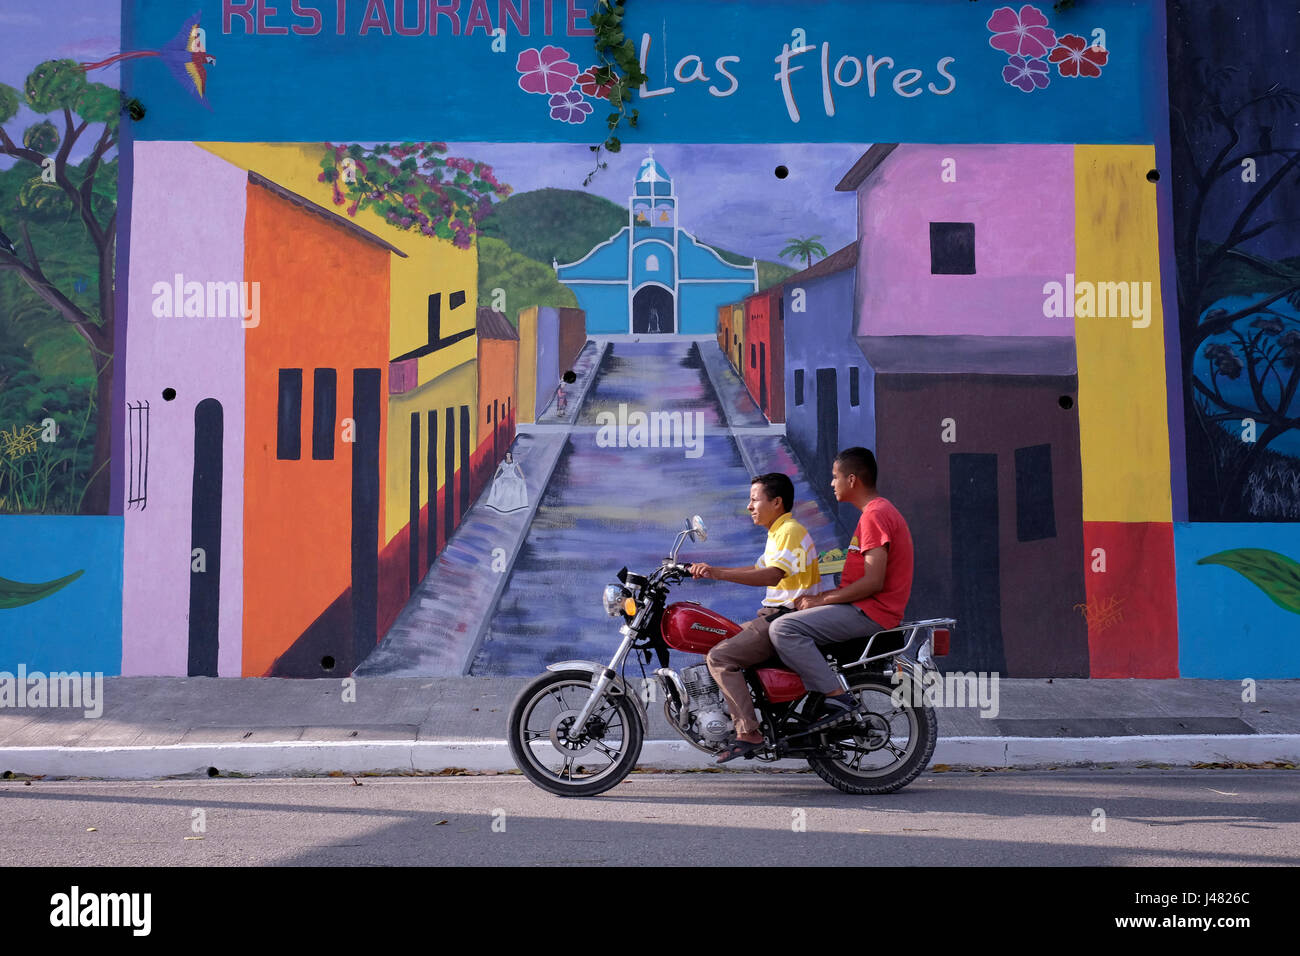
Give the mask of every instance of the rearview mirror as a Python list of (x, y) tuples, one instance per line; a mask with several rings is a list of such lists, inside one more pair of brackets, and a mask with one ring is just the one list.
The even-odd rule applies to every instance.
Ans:
[(704, 521), (699, 514), (693, 516), (690, 522), (693, 536), (702, 541), (707, 540), (707, 529)]

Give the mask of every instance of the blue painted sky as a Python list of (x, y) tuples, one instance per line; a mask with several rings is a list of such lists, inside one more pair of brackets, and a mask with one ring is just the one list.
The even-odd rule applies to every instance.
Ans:
[[(654, 155), (674, 181), (679, 207), (679, 224), (702, 241), (745, 255), (776, 261), (789, 237), (818, 235), (829, 254), (856, 239), (856, 194), (833, 189), (870, 144), (655, 144)], [(582, 181), (593, 166), (592, 153), (582, 144), (448, 143), (449, 153), (491, 163), (498, 178), (519, 193), (547, 187), (583, 190)], [(627, 141), (619, 154), (601, 154), (607, 165), (585, 190), (625, 207), (647, 146)], [(783, 181), (773, 172), (779, 164), (787, 167), (789, 174)]]

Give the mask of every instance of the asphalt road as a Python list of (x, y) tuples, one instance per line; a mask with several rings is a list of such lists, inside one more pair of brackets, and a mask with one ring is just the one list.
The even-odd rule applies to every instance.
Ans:
[(605, 795), (590, 799), (555, 798), (515, 775), (439, 777), (330, 778), (203, 779), (154, 782), (0, 781), (0, 856), (8, 866), (487, 865), (785, 865), (789, 864), (1083, 866), (1295, 865), (1300, 862), (1300, 793), (1296, 772), (1281, 770), (1062, 770), (1056, 771), (928, 772), (903, 791), (887, 797), (855, 797), (840, 793), (810, 773), (636, 774)]

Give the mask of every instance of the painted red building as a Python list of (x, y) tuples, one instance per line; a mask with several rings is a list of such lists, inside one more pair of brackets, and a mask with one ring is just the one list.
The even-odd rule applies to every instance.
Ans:
[(785, 421), (784, 374), (784, 323), (783, 286), (777, 285), (744, 298), (744, 329), (743, 376), (748, 390), (770, 422), (779, 423)]

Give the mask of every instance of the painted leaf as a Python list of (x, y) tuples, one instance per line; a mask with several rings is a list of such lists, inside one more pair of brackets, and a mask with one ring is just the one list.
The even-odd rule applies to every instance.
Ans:
[(15, 608), (42, 600), (52, 595), (84, 574), (84, 568), (59, 579), (38, 583), (26, 583), (0, 578), (0, 609)]
[(1222, 565), (1240, 573), (1260, 589), (1276, 604), (1286, 610), (1300, 614), (1300, 564), (1281, 554), (1270, 550), (1245, 548), (1227, 550), (1198, 560), (1197, 565), (1214, 564)]

